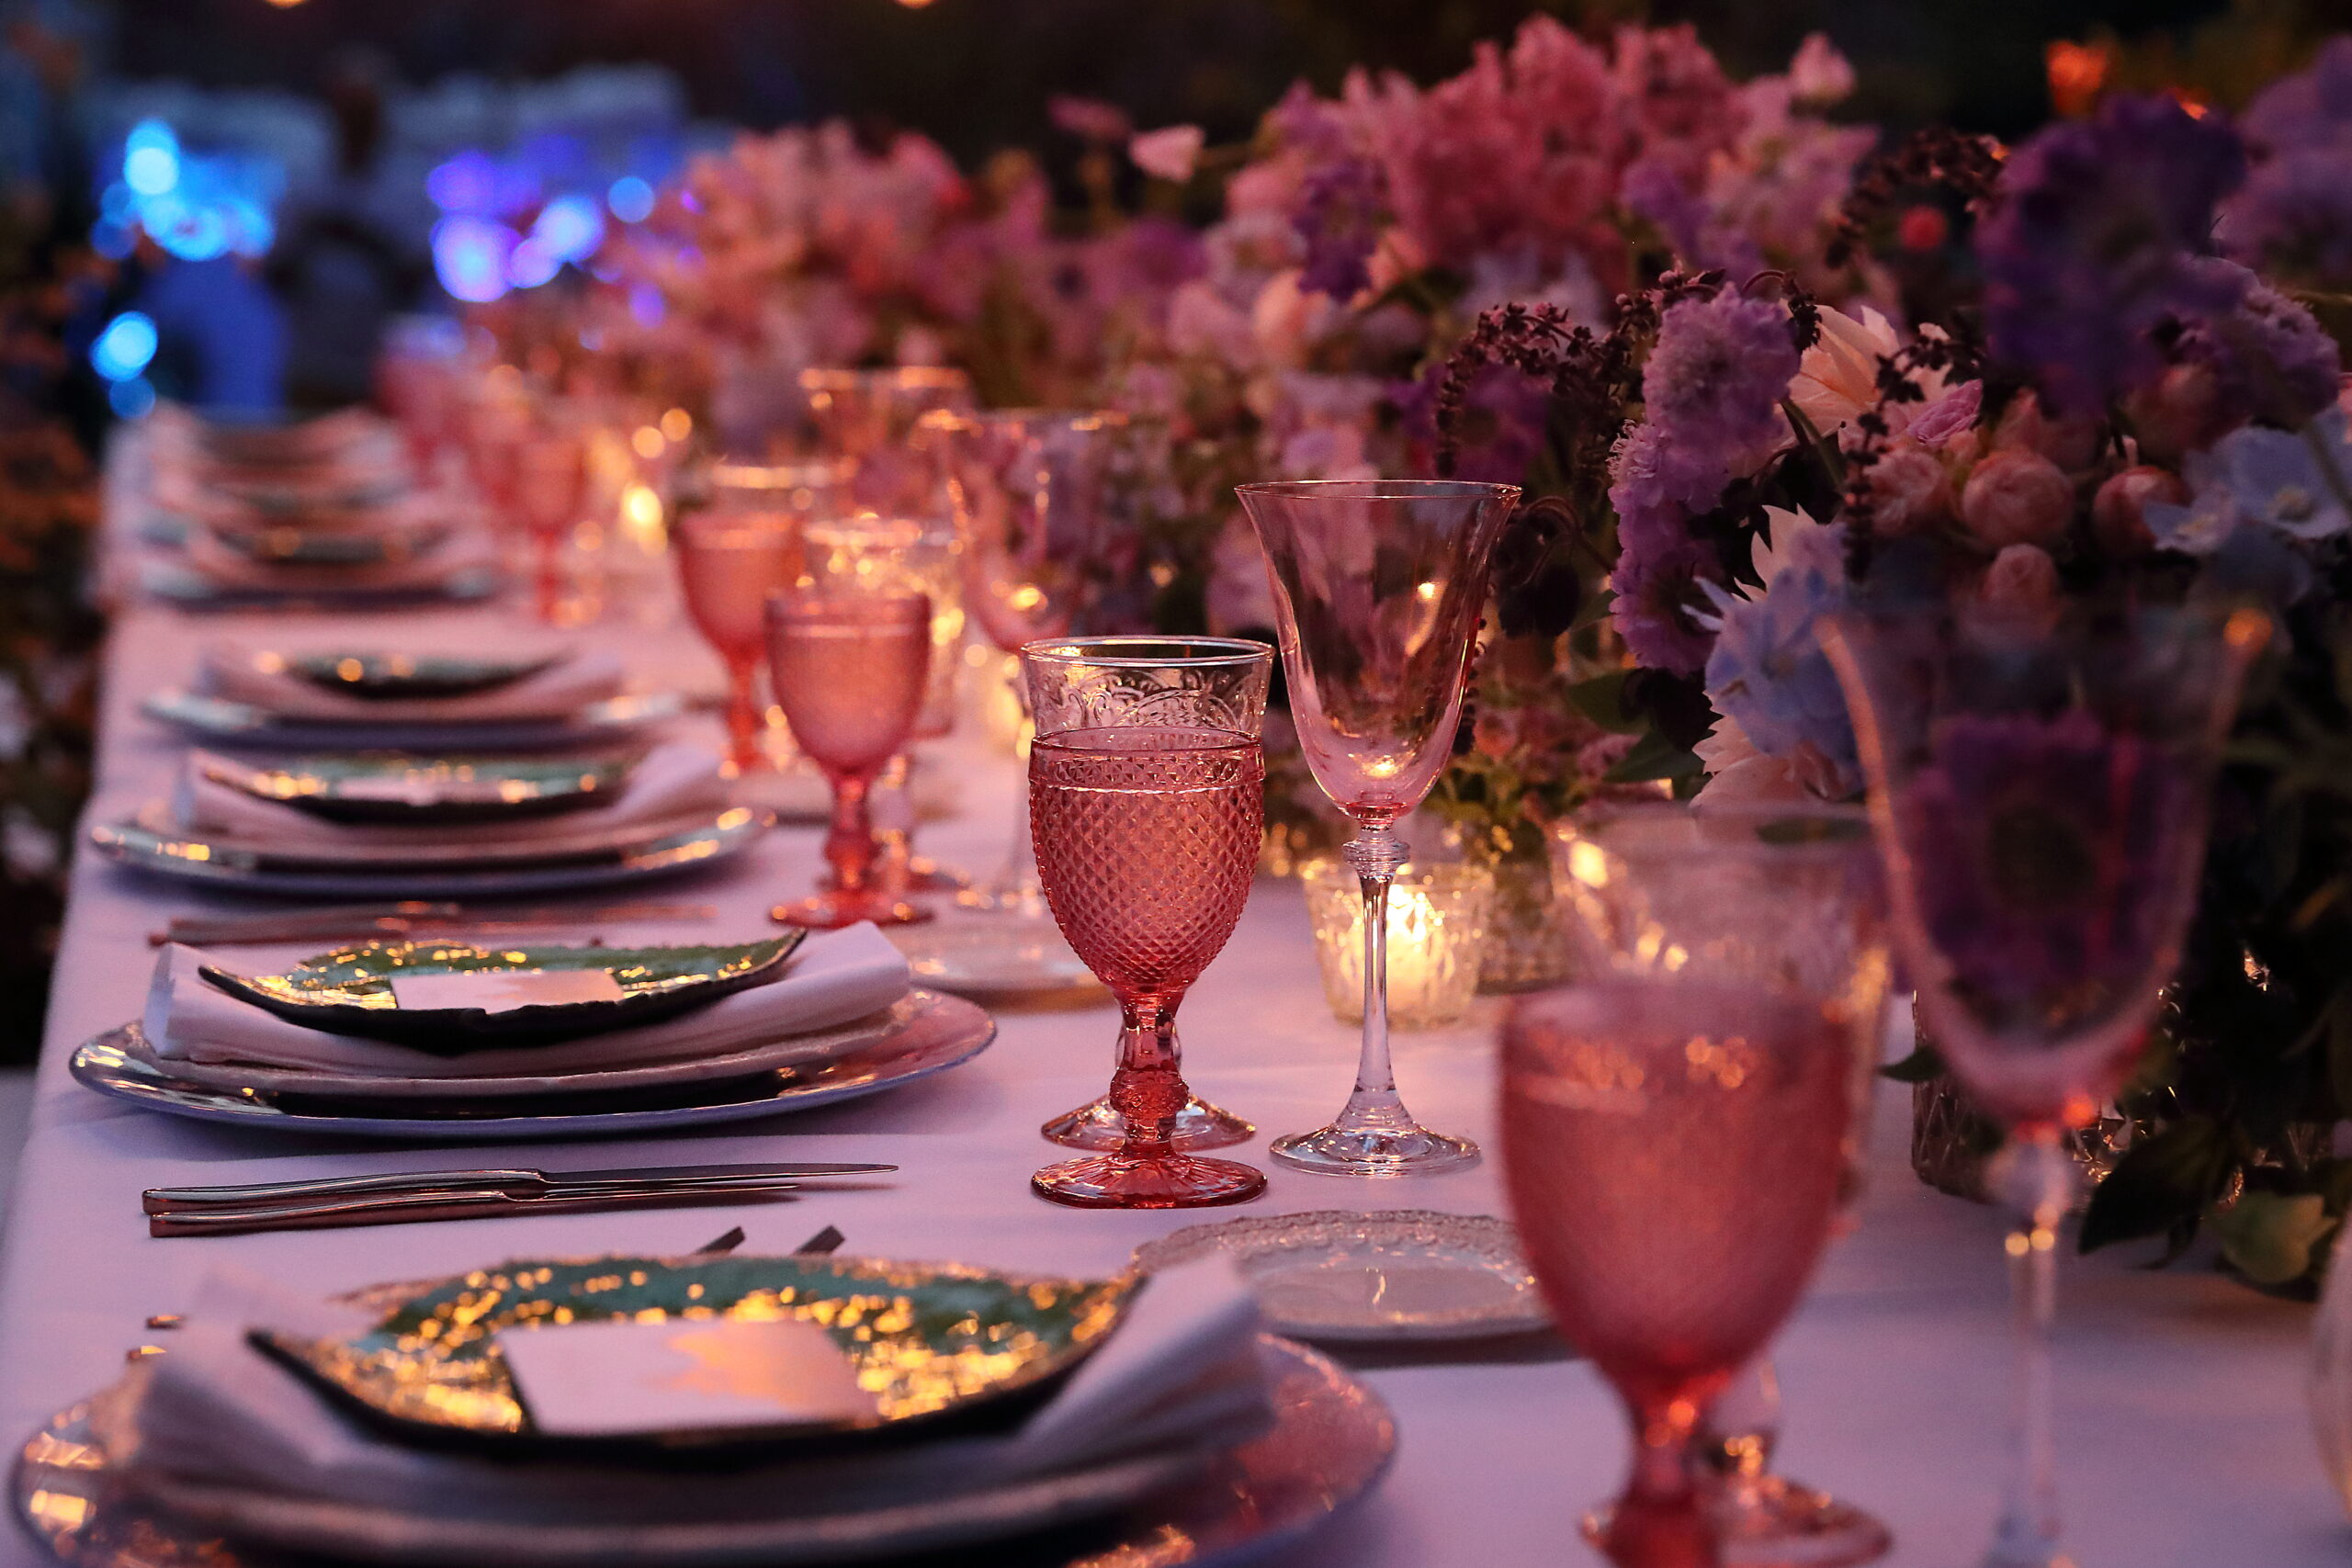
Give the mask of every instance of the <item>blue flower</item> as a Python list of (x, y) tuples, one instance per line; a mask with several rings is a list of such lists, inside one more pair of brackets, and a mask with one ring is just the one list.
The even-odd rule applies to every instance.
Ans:
[(2162, 547), (2195, 556), (2214, 556), (2246, 527), (2260, 527), (2287, 538), (2308, 543), (2335, 536), (2352, 527), (2352, 511), (2346, 510), (2347, 485), (2352, 485), (2352, 446), (2345, 412), (2333, 407), (2301, 431), (2290, 432), (2257, 426), (2240, 427), (2210, 450), (2191, 457), (2185, 474), (2193, 492), (2188, 505), (2156, 503), (2143, 509), (2150, 529)]
[(1836, 771), (1841, 795), (1860, 786), (1856, 745), (1843, 693), (1817, 636), (1823, 618), (1847, 607), (1849, 598), (1837, 531), (1786, 512), (1774, 512), (1773, 558), (1765, 567), (1766, 584), (1758, 597), (1740, 598), (1713, 584), (1706, 585), (1715, 606), (1716, 641), (1704, 671), (1708, 694), (1716, 709), (1736, 721), (1758, 750), (1780, 758), (1809, 753)]

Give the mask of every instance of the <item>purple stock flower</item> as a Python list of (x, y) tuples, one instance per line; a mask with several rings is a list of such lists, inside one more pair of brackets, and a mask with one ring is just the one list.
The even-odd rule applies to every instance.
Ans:
[(2231, 252), (2250, 264), (2289, 267), (2338, 287), (2352, 281), (2352, 37), (2338, 36), (2324, 48), (2311, 68), (2274, 83), (2253, 101), (2241, 124), (2257, 156), (2245, 187), (2226, 206), (2222, 231)]
[(1687, 536), (1669, 535), (1648, 542), (1627, 541), (1611, 578), (1612, 624), (1636, 662), (1644, 667), (1693, 674), (1706, 666), (1714, 635), (1697, 618), (1705, 613), (1706, 591), (1719, 572), (1713, 554)]
[(1301, 286), (1342, 300), (1351, 299), (1370, 284), (1369, 265), (1385, 222), (1386, 186), (1377, 164), (1351, 154), (1315, 167), (1304, 177), (1293, 225), (1306, 247)]
[(2120, 95), (2104, 101), (2096, 119), (2052, 126), (2027, 141), (2007, 164), (1994, 209), (1976, 231), (1989, 345), (1996, 358), (2036, 373), (2047, 400), (2062, 413), (2096, 414), (2115, 396), (2153, 381), (2165, 364), (2152, 333), (2168, 321), (2194, 321), (2233, 310), (2245, 293), (2246, 274), (2210, 255), (2215, 205), (2245, 179), (2245, 153), (2237, 135), (2216, 118), (2195, 118), (2170, 99)]
[[(2182, 361), (2207, 366), (2215, 373), (2222, 416), (2233, 422), (2258, 416), (2286, 426), (2301, 425), (2336, 400), (2341, 369), (2339, 348), (2307, 308), (2249, 276), (2244, 299), (2228, 314), (2195, 323), (2183, 334), (2176, 351)], [(2344, 171), (2352, 179), (2352, 163)]]
[(1680, 257), (1694, 259), (1700, 255), (1711, 209), (1701, 195), (1693, 190), (1671, 160), (1655, 154), (1639, 159), (1627, 167), (1621, 185), (1621, 198), (1630, 210), (1656, 226)]
[(1713, 509), (1731, 478), (1753, 470), (1778, 445), (1785, 433), (1779, 406), (1801, 363), (1784, 307), (1770, 301), (1747, 299), (1728, 289), (1710, 299), (1686, 299), (1668, 308), (1644, 375), (1645, 418), (1622, 436), (1612, 456), (1611, 497), (1626, 547), (1652, 535), (1679, 535), (1688, 517)]

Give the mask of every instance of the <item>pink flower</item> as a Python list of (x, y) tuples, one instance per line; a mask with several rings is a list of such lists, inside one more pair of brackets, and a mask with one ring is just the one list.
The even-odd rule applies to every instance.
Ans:
[(2035, 392), (2029, 390), (2017, 395), (2004, 410), (1993, 437), (1995, 451), (2025, 450), (2039, 453), (2063, 470), (2075, 471), (2089, 466), (2098, 455), (2099, 437), (2097, 423), (2086, 419), (2052, 417), (2044, 412)]
[(1978, 585), (1976, 599), (1982, 610), (2003, 622), (2041, 632), (2051, 630), (2058, 619), (2060, 589), (2056, 563), (2047, 552), (2030, 544), (2011, 544), (1999, 551)]
[(1982, 382), (1971, 379), (1930, 399), (1923, 410), (1912, 419), (1906, 433), (1922, 446), (1942, 451), (1973, 435), (1982, 407)]
[(1871, 531), (1881, 537), (1896, 537), (1917, 533), (1950, 520), (1954, 513), (1955, 497), (1951, 477), (1943, 463), (1918, 443), (1906, 437), (1896, 440), (1868, 470)]
[(1980, 546), (1996, 552), (2014, 544), (2052, 544), (2064, 536), (2074, 509), (2074, 488), (2064, 473), (2052, 460), (2032, 450), (2012, 449), (1994, 452), (1976, 466), (1962, 491), (1960, 514), (1968, 532)]
[(1202, 128), (1186, 123), (1136, 135), (1128, 143), (1131, 160), (1148, 175), (1180, 185), (1191, 181), (1205, 139)]
[(1824, 33), (1815, 32), (1804, 37), (1791, 63), (1788, 73), (1791, 87), (1796, 99), (1805, 104), (1825, 105), (1841, 100), (1852, 93), (1857, 81), (1852, 65)]
[(2156, 466), (2142, 465), (2124, 469), (2107, 479), (2095, 495), (2091, 509), (2092, 530), (2101, 547), (2114, 556), (2128, 558), (2152, 550), (2154, 541), (2143, 513), (2149, 503), (2183, 504), (2189, 499), (2187, 487), (2176, 474)]
[(1047, 105), (1049, 118), (1056, 128), (1088, 141), (1114, 145), (1126, 141), (1133, 134), (1133, 125), (1126, 113), (1112, 104), (1097, 99), (1067, 95), (1049, 97)]
[(2126, 403), (2146, 450), (2154, 457), (2174, 461), (2208, 446), (2224, 433), (2231, 421), (2223, 403), (2220, 382), (2211, 366), (2186, 363), (2168, 367), (2154, 385), (2130, 398)]

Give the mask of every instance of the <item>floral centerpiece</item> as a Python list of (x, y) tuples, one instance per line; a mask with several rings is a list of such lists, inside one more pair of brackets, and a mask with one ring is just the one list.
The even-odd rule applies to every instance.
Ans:
[(2146, 1066), (2120, 1109), (2135, 1133), (2095, 1193), (2082, 1245), (2162, 1235), (2181, 1246), (2207, 1221), (2241, 1272), (2282, 1286), (2312, 1275), (2352, 1194), (2352, 1168), (2294, 1130), (2334, 1125), (2352, 1104), (2352, 998), (2339, 960), (2352, 936), (2352, 464), (2336, 342), (2262, 270), (2326, 254), (2328, 209), (2290, 200), (2291, 230), (2255, 220), (2290, 147), (2320, 144), (2317, 77), (2352, 60), (2339, 44), (2309, 76), (2274, 86), (2238, 128), (2166, 98), (2119, 96), (2007, 152), (1946, 133), (1891, 152), (1865, 174), (1849, 205), (1845, 243), (1861, 243), (1894, 192), (1940, 186), (1971, 216), (1979, 291), (1904, 331), (1872, 309), (1829, 310), (1792, 271), (1681, 273), (1621, 306), (1605, 331), (1547, 305), (1490, 312), (1455, 358), (1443, 398), (1451, 412), (1490, 363), (1542, 377), (1578, 435), (1557, 485), (1579, 560), (1608, 560), (1609, 618), (1636, 669), (1607, 691), (1640, 735), (1624, 761), (1711, 794), (1849, 795), (1861, 784), (1847, 711), (1815, 631), (1824, 615), (1859, 602), (1940, 603), (1979, 615), (2049, 624), (2071, 603), (2255, 598), (2285, 629), (2238, 721), (2191, 945)]

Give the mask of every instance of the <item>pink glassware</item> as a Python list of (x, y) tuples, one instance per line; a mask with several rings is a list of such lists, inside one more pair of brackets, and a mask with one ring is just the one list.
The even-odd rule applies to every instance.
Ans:
[[(1860, 807), (1798, 802), (1706, 802), (1697, 808), (1657, 803), (1585, 813), (1554, 831), (1554, 880), (1567, 922), (1575, 974), (1650, 981), (1679, 975), (1698, 953), (1702, 976), (1821, 997), (1848, 1030), (1854, 1116), (1843, 1150), (1841, 1197), (1849, 1207), (1862, 1179), (1862, 1133), (1883, 1038), (1889, 968), (1883, 900), (1865, 815)], [(1847, 1568), (1884, 1555), (1891, 1534), (1869, 1514), (1770, 1472), (1779, 1420), (1771, 1365), (1761, 1359), (1749, 1365), (1703, 1413), (1691, 1450), (1708, 1516), (1730, 1568)], [(1606, 1512), (1586, 1519), (1588, 1538), (1603, 1542), (1612, 1521)]]
[(1272, 651), (1261, 644), (1221, 638), (1108, 637), (1041, 642), (1023, 651), (1023, 669), (1040, 730), (1030, 750), (1031, 823), (1048, 905), (1069, 945), (1120, 1001), (1123, 1021), (1110, 1103), (1122, 1120), (1119, 1147), (1045, 1168), (1032, 1179), (1040, 1195), (1077, 1207), (1187, 1208), (1244, 1201), (1263, 1192), (1265, 1176), (1248, 1165), (1195, 1156), (1177, 1147), (1178, 1115), (1193, 1100), (1182, 1076), (1174, 1018), (1184, 995), (1229, 939), (1248, 897), (1262, 831), (1263, 760), (1260, 736)]
[(867, 800), (874, 780), (906, 742), (921, 707), (931, 655), (932, 613), (928, 598), (919, 594), (850, 594), (797, 587), (770, 598), (767, 614), (771, 670), (776, 696), (797, 743), (828, 779), (835, 803), (824, 852), (831, 872), (831, 885), (806, 900), (779, 906), (771, 912), (779, 922), (826, 930), (856, 923), (905, 924), (931, 919), (930, 911), (898, 897), (874, 880), (877, 850)]
[(800, 380), (822, 454), (848, 465), (852, 498), (857, 506), (887, 515), (920, 515), (935, 502), (936, 468), (914, 447), (913, 432), (925, 415), (940, 411), (959, 412), (972, 408), (972, 384), (967, 373), (951, 367), (913, 366), (865, 369), (820, 367), (802, 371)]
[(1987, 1183), (2019, 1216), (2008, 1238), (2017, 1342), (2012, 1465), (1986, 1568), (2055, 1568), (2064, 1562), (2055, 1480), (2050, 1330), (2054, 1317), (2056, 1235), (2080, 1181), (2062, 1138), (2120, 1089), (2141, 1053), (2181, 953), (2203, 863), (2211, 788), (2245, 672), (2269, 637), (2268, 617), (2249, 608), (2221, 617), (2188, 611), (2132, 610), (2068, 621), (2047, 632), (1923, 613), (1843, 614), (1826, 626), (1822, 638), (1854, 720), (1896, 937), (1924, 1032), (1965, 1090), (2009, 1133)]
[(1434, 1172), (1475, 1161), (1475, 1144), (1422, 1128), (1404, 1107), (1390, 1064), (1386, 1007), (1386, 902), (1390, 882), (1408, 853), (1391, 826), (1422, 802), (1450, 752), (1459, 721), (1493, 547), (1520, 494), (1516, 487), (1458, 480), (1278, 481), (1237, 490), (1269, 561), (1294, 723), (1315, 780), (1360, 829), (1343, 852), (1359, 878), (1365, 902), (1365, 1000), (1358, 1074), (1347, 1105), (1328, 1127), (1275, 1140), (1271, 1151), (1281, 1163), (1322, 1174), (1383, 1177)]
[(794, 586), (804, 573), (806, 522), (838, 485), (839, 472), (828, 465), (754, 465), (718, 462), (708, 472), (706, 505), (680, 514), (672, 537), (687, 615), (721, 660), (729, 683), (726, 716), (730, 762), (740, 776), (760, 766), (763, 717), (757, 682), (768, 651), (765, 607), (770, 596)]

